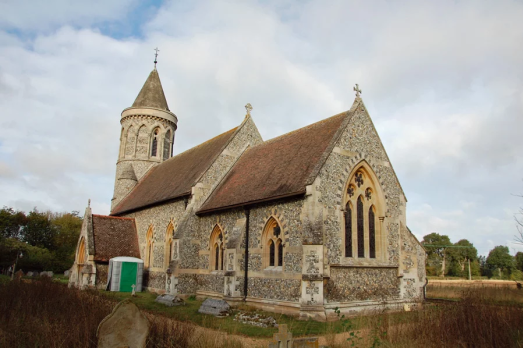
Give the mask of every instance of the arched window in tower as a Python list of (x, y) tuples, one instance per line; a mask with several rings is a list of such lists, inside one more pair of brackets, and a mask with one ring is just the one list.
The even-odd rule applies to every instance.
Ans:
[(125, 144), (125, 148), (124, 155), (130, 157), (128, 156), (133, 156), (135, 152), (136, 140), (136, 131), (135, 129), (132, 125), (128, 128), (127, 133), (127, 138)]
[(352, 251), (353, 244), (352, 243), (352, 208), (350, 202), (348, 202), (346, 206), (346, 209), (344, 214), (345, 220), (345, 257), (351, 257), (353, 256)]
[(153, 133), (151, 148), (151, 157), (155, 157), (157, 156), (158, 144), (158, 140), (159, 130), (160, 129), (156, 128)]
[(211, 270), (220, 271), (224, 269), (224, 256), (225, 244), (224, 235), (221, 228), (217, 224), (213, 230), (211, 234), (210, 243), (210, 248), (211, 254), (210, 256)]
[(164, 137), (163, 152), (163, 160), (170, 158), (172, 146), (171, 137), (171, 130), (168, 130), (165, 135)]
[(371, 258), (375, 258), (376, 256), (375, 232), (375, 217), (374, 208), (372, 205), (369, 209), (369, 257)]
[[(264, 268), (273, 267), (282, 267), (284, 258), (284, 246), (283, 239), (282, 230), (279, 224), (275, 218), (271, 217), (266, 224), (264, 230), (262, 234), (262, 246), (263, 258), (262, 263)], [(282, 270), (279, 268), (275, 268), (275, 270)]]
[(378, 178), (367, 162), (363, 161), (355, 167), (347, 183), (347, 188), (344, 200), (345, 207), (344, 216), (344, 225), (342, 226), (341, 233), (345, 240), (345, 257), (353, 257), (369, 259), (385, 259), (387, 250), (383, 250), (384, 244), (381, 222), (385, 219), (384, 213), (385, 207), (385, 196), (379, 184)]
[(149, 268), (153, 266), (153, 230), (152, 226), (150, 226), (146, 236), (146, 241), (145, 262), (145, 268)]
[(358, 253), (358, 257), (360, 258), (364, 258), (365, 256), (364, 239), (364, 223), (363, 204), (363, 200), (361, 196), (358, 197), (357, 206), (357, 233)]

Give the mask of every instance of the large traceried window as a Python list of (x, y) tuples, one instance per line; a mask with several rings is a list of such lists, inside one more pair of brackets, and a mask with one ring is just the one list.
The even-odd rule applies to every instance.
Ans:
[[(368, 165), (365, 163), (358, 167), (353, 172), (348, 183), (345, 198), (345, 205), (343, 231), (345, 257), (352, 257), (373, 259), (380, 258), (382, 249), (381, 244), (381, 227), (377, 220), (380, 215), (384, 215), (382, 210), (384, 206), (383, 199), (379, 185), (376, 177)], [(379, 221), (383, 221), (382, 217)]]
[(211, 270), (221, 271), (224, 270), (224, 256), (225, 244), (224, 235), (222, 230), (220, 226), (216, 225), (213, 230), (211, 234), (210, 243), (210, 266)]
[(279, 224), (275, 219), (271, 217), (266, 224), (262, 236), (263, 264), (263, 268), (273, 267), (277, 269), (276, 267), (283, 267), (283, 256), (284, 252), (283, 235), (282, 230)]

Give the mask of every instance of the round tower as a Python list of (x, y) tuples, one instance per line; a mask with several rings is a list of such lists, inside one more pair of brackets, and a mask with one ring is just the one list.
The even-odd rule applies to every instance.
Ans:
[(169, 110), (159, 76), (158, 71), (154, 68), (131, 107), (124, 109), (121, 115), (121, 126), (120, 147), (117, 164), (114, 193), (111, 203), (111, 211), (129, 193), (150, 168), (166, 160), (172, 156), (172, 148), (174, 140), (174, 135), (177, 128), (177, 116)]

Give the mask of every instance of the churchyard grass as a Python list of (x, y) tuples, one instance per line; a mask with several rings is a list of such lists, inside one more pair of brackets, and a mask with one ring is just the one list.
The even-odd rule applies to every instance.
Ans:
[(3, 284), (4, 284), (10, 281), (10, 277), (5, 275), (0, 275), (0, 285)]

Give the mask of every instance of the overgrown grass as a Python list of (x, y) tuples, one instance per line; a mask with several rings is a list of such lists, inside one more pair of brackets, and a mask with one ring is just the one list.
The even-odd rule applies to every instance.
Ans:
[(3, 275), (0, 274), (0, 285), (8, 283), (11, 280), (9, 276)]
[[(0, 283), (0, 347), (96, 347), (96, 329), (100, 321), (111, 312), (118, 301), (129, 298), (140, 307), (151, 322), (151, 330), (147, 340), (147, 347), (189, 347), (193, 348), (214, 347), (256, 347), (248, 338), (233, 335), (237, 334), (255, 337), (271, 337), (276, 329), (265, 329), (238, 323), (231, 317), (220, 319), (197, 313), (201, 301), (194, 299), (187, 301), (185, 306), (169, 307), (155, 303), (156, 293), (140, 293), (133, 297), (126, 293), (115, 293), (69, 289), (62, 284), (44, 278), (30, 281)], [(389, 313), (385, 311), (371, 316), (363, 316), (332, 322), (299, 321), (283, 315), (274, 315), (279, 324), (286, 323), (295, 337), (306, 335), (322, 335), (328, 347), (412, 347), (416, 346), (431, 347), (523, 347), (523, 309), (512, 305), (501, 305), (492, 299), (491, 288), (461, 291), (459, 301), (451, 304), (426, 304), (424, 309), (412, 312)]]
[(455, 299), (460, 299), (468, 297), (472, 294), (477, 297), (480, 297), (484, 302), (489, 301), (493, 304), (501, 304), (508, 305), (523, 306), (523, 290), (504, 286), (496, 287), (489, 285), (485, 286), (471, 285), (470, 286), (464, 285), (455, 286), (451, 285), (433, 285), (429, 284), (427, 287), (427, 297), (432, 298)]

